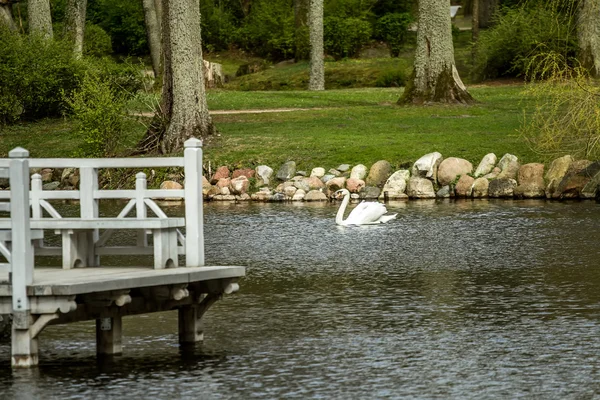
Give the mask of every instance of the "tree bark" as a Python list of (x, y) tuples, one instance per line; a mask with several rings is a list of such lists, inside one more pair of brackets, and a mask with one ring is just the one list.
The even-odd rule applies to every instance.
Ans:
[(400, 104), (410, 103), (419, 104), (434, 102), (445, 103), (470, 103), (474, 101), (461, 80), (455, 65), (451, 28), (451, 19), (449, 11), (450, 1), (436, 0), (419, 0), (418, 9), (417, 46), (415, 56), (412, 82), (406, 87), (403, 95), (399, 100)]
[(146, 29), (147, 37), (149, 45), (152, 64), (154, 75), (158, 83), (158, 79), (161, 73), (161, 31), (157, 13), (155, 0), (142, 0)]
[(73, 51), (76, 58), (82, 58), (83, 50), (86, 16), (87, 0), (67, 0), (65, 11), (65, 38), (71, 41), (73, 47)]
[(310, 0), (309, 21), (310, 43), (310, 73), (308, 90), (325, 90), (324, 63), (323, 30), (323, 0)]
[(310, 7), (309, 4), (311, 0), (293, 0), (295, 27), (295, 61), (305, 60), (310, 58), (309, 50), (308, 35), (309, 37), (308, 19), (308, 15)]
[(589, 70), (593, 77), (600, 77), (600, 0), (582, 0), (579, 10), (577, 28), (578, 40), (580, 51), (579, 58), (583, 67)]
[(199, 1), (195, 0), (163, 0), (162, 41), (164, 58), (162, 95), (160, 108), (156, 113), (152, 123), (138, 147), (143, 152), (158, 152), (163, 154), (174, 153), (183, 147), (184, 141), (192, 137), (207, 139), (216, 132), (208, 110), (204, 85), (201, 42)]
[(0, 25), (3, 25), (7, 27), (12, 31), (17, 31), (17, 26), (14, 20), (12, 9), (12, 1), (8, 0), (0, 0)]
[(53, 34), (49, 0), (28, 0), (28, 13), (29, 33), (39, 34), (48, 39), (53, 39)]
[(477, 50), (477, 44), (479, 36), (479, 0), (473, 0), (472, 3), (472, 44), (472, 60), (474, 64), (476, 56)]
[(492, 24), (492, 18), (498, 8), (499, 0), (482, 0), (480, 4), (479, 11), (479, 26), (482, 28), (489, 28)]

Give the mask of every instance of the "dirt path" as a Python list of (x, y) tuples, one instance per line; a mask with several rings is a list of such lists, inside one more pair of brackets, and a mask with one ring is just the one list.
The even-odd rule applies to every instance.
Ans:
[[(257, 109), (235, 110), (209, 110), (209, 114), (214, 115), (239, 114), (249, 114), (272, 113), (283, 112), (302, 111), (321, 110), (324, 108), (318, 107), (313, 108), (288, 108), (266, 109)], [(134, 113), (130, 115), (134, 116), (149, 117), (155, 116), (153, 112), (145, 112), (143, 113)]]

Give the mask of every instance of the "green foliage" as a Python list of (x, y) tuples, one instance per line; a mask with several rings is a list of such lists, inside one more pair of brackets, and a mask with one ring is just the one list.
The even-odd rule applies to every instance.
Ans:
[(84, 55), (96, 57), (100, 57), (109, 56), (112, 52), (111, 37), (100, 27), (91, 23), (86, 23), (84, 39), (84, 47), (83, 49)]
[(113, 92), (120, 92), (128, 99), (133, 97), (140, 91), (150, 87), (150, 83), (146, 80), (143, 73), (144, 65), (140, 62), (139, 64), (135, 64), (128, 59), (119, 63), (108, 57), (102, 57), (104, 58), (88, 60), (87, 67), (95, 76), (97, 76), (110, 87)]
[(252, 11), (240, 29), (240, 44), (243, 49), (274, 60), (279, 60), (291, 58), (294, 54), (294, 34), (295, 30), (293, 13), (292, 12), (292, 0), (281, 0), (275, 1), (259, 0), (252, 3)]
[(113, 155), (120, 138), (123, 134), (124, 120), (123, 115), (125, 107), (125, 99), (120, 93), (113, 90), (109, 82), (105, 81), (101, 75), (92, 72), (85, 75), (81, 87), (69, 96), (63, 93), (70, 112), (75, 123), (74, 135), (82, 140), (83, 144), (78, 151), (77, 156), (88, 157), (105, 157)]
[(586, 70), (581, 67), (571, 67), (567, 61), (562, 55), (553, 52), (539, 55), (532, 59), (528, 71), (528, 76), (532, 82), (527, 89), (527, 93), (536, 100), (534, 112), (525, 115), (520, 131), (533, 150), (547, 159), (568, 154), (578, 158), (598, 159), (600, 155), (600, 92), (596, 83), (590, 79)]
[(370, 40), (372, 31), (371, 25), (364, 19), (352, 17), (347, 18), (337, 17), (328, 17), (324, 19), (324, 47), (327, 54), (332, 56), (337, 60), (348, 57), (353, 57), (357, 55), (361, 47)]
[(408, 31), (408, 27), (413, 20), (411, 15), (408, 13), (391, 13), (385, 15), (377, 20), (376, 28), (375, 30), (377, 38), (382, 40), (389, 46), (392, 57), (398, 57), (403, 44), (405, 43)]
[(225, 50), (229, 48), (231, 44), (237, 41), (237, 30), (239, 23), (234, 14), (232, 8), (235, 4), (228, 4), (232, 2), (209, 0), (201, 1), (201, 22), (202, 44), (209, 52)]
[(24, 36), (11, 32), (0, 26), (0, 34), (3, 42), (0, 48), (0, 123), (8, 123), (23, 119), (33, 119), (45, 117), (60, 116), (63, 104), (61, 92), (71, 93), (79, 84), (83, 70), (83, 65), (72, 56), (72, 51), (68, 45), (60, 41), (49, 41), (34, 35)]
[(405, 70), (399, 69), (388, 71), (382, 73), (377, 79), (375, 83), (375, 87), (404, 87), (407, 81), (408, 76)]
[(481, 79), (494, 78), (501, 76), (525, 76), (527, 67), (532, 59), (541, 54), (551, 52), (562, 54), (568, 58), (576, 54), (576, 48), (573, 18), (573, 10), (558, 9), (560, 2), (552, 1), (533, 5), (529, 4), (513, 9), (506, 8), (498, 15), (494, 26), (488, 30), (481, 33), (477, 46), (477, 53), (475, 69)]
[(148, 53), (148, 49), (143, 10), (141, 1), (103, 0), (97, 0), (88, 3), (87, 15), (89, 21), (99, 26), (103, 29), (110, 35), (113, 49), (116, 54), (127, 55), (144, 55)]

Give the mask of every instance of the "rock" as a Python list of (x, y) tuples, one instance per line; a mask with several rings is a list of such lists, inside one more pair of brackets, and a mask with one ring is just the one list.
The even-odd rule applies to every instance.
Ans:
[(221, 193), (221, 188), (215, 185), (211, 186), (206, 194), (206, 196), (210, 198), (216, 195), (220, 195)]
[(481, 198), (488, 197), (489, 183), (490, 182), (487, 178), (483, 177), (480, 177), (474, 180), (472, 187), (472, 197), (477, 198)]
[(308, 180), (310, 178), (301, 178), (301, 179), (294, 181), (294, 183), (293, 184), (296, 189), (301, 189), (305, 191), (306, 192), (310, 190), (311, 189)]
[(450, 157), (445, 159), (439, 164), (437, 176), (438, 182), (441, 186), (447, 185), (452, 183), (457, 177), (468, 174), (472, 172), (473, 168), (472, 164), (468, 161), (464, 159), (454, 157)]
[(74, 168), (64, 168), (61, 174), (61, 183), (64, 183), (68, 181), (69, 176), (70, 176), (75, 173), (76, 169)]
[(490, 173), (493, 169), (497, 161), (497, 156), (493, 153), (489, 153), (483, 157), (475, 171), (474, 176), (476, 178), (483, 176)]
[(504, 171), (507, 166), (512, 162), (518, 162), (518, 158), (515, 156), (508, 153), (506, 153), (500, 160), (497, 166), (502, 170), (500, 171)]
[(313, 168), (311, 172), (310, 177), (315, 177), (320, 178), (324, 176), (325, 174), (325, 169), (321, 167), (315, 167), (317, 168)]
[(329, 170), (328, 173), (329, 174), (334, 176), (337, 177), (341, 176), (342, 174), (341, 172), (337, 170), (332, 168), (332, 169)]
[(516, 156), (507, 153), (502, 157), (498, 163), (498, 167), (501, 171), (496, 178), (505, 178), (516, 179), (520, 165)]
[(78, 185), (80, 180), (79, 171), (78, 169), (76, 172), (70, 175), (69, 176), (67, 180), (68, 185), (74, 187), (75, 189)]
[(435, 192), (433, 186), (433, 182), (429, 179), (416, 176), (412, 176), (407, 183), (407, 187), (406, 191), (409, 198), (435, 198)]
[(273, 174), (273, 169), (265, 165), (260, 165), (262, 166), (259, 166), (255, 169), (256, 173), (256, 186), (259, 187), (267, 185), (269, 185)]
[(326, 174), (328, 175), (324, 175), (321, 179), (321, 181), (325, 184), (330, 180), (334, 178), (335, 178), (335, 176), (330, 174)]
[(350, 169), (350, 165), (348, 164), (341, 164), (335, 169), (342, 173), (348, 171)]
[(488, 196), (494, 198), (505, 198), (514, 196), (514, 190), (517, 186), (516, 180), (509, 178), (500, 178), (489, 181)]
[(205, 176), (202, 176), (202, 192), (204, 196), (207, 196), (209, 191), (212, 186)]
[(285, 188), (284, 189), (283, 193), (288, 197), (292, 198), (298, 189), (297, 187), (293, 186), (289, 186)]
[(312, 190), (307, 193), (306, 194), (304, 198), (305, 201), (327, 201), (328, 199), (326, 195), (322, 192), (319, 190)]
[(294, 175), (295, 177), (296, 167), (296, 163), (293, 161), (288, 161), (281, 166), (276, 175), (276, 178), (281, 181), (285, 181), (291, 179)]
[(545, 193), (544, 172), (544, 165), (539, 163), (531, 163), (523, 165), (519, 170), (517, 181), (518, 185), (515, 189), (514, 193), (515, 197), (522, 198), (537, 198), (544, 197)]
[(447, 198), (454, 197), (454, 192), (455, 191), (451, 190), (450, 185), (445, 185), (436, 192), (436, 197), (439, 198)]
[(381, 197), (388, 199), (398, 199), (407, 197), (406, 193), (407, 182), (410, 178), (410, 172), (407, 170), (398, 170), (391, 175), (387, 180), (383, 188)]
[(569, 154), (560, 158), (553, 160), (545, 176), (545, 181), (547, 182), (546, 189), (546, 197), (551, 198), (558, 185), (564, 177), (569, 169), (569, 167), (573, 161), (572, 157)]
[(235, 198), (238, 201), (247, 201), (251, 200), (251, 196), (247, 193), (244, 193), (240, 195), (236, 195)]
[(472, 193), (472, 187), (475, 180), (474, 178), (468, 175), (462, 175), (456, 184), (455, 189), (455, 195), (458, 197), (471, 197)]
[(590, 181), (597, 171), (598, 167), (596, 164), (586, 160), (578, 160), (571, 163), (568, 171), (564, 177), (560, 182), (552, 195), (552, 198), (560, 199), (579, 198), (583, 189)]
[(224, 178), (228, 178), (230, 174), (228, 167), (224, 166), (220, 166), (213, 175), (210, 180), (210, 183), (214, 185), (215, 184), (221, 179)]
[(241, 195), (247, 193), (248, 190), (250, 185), (250, 181), (248, 179), (245, 175), (241, 175), (237, 177), (230, 180), (229, 188), (232, 194), (237, 195)]
[(495, 167), (491, 172), (483, 176), (485, 178), (489, 180), (496, 179), (500, 173), (501, 171), (501, 169), (497, 167)]
[(312, 177), (304, 178), (303, 181), (304, 182), (308, 184), (308, 190), (304, 190), (307, 192), (310, 190), (321, 189), (325, 187), (325, 184), (318, 177), (314, 176)]
[(237, 178), (241, 176), (245, 176), (246, 178), (250, 178), (254, 177), (255, 173), (256, 173), (254, 169), (248, 168), (244, 168), (246, 169), (238, 169), (234, 170), (231, 177), (233, 179)]
[(175, 181), (169, 181), (171, 180), (167, 181), (161, 182), (160, 189), (167, 190), (174, 190), (183, 189), (183, 186), (179, 183)]
[(56, 181), (52, 181), (54, 182), (47, 183), (43, 185), (42, 189), (50, 191), (51, 190), (56, 190), (59, 188), (60, 184), (60, 182)]
[(41, 170), (40, 173), (42, 180), (43, 183), (47, 183), (52, 181), (53, 180), (54, 170), (49, 168), (45, 168)]
[(326, 184), (327, 189), (331, 192), (334, 192), (345, 187), (346, 178), (342, 177), (337, 177), (329, 180)]
[[(233, 195), (229, 194), (218, 194), (220, 195), (215, 195), (213, 198), (213, 200), (220, 201), (235, 201), (236, 199), (237, 198)], [(223, 188), (226, 189), (228, 188)]]
[[(231, 191), (230, 191), (229, 187), (225, 186), (220, 188), (220, 195), (224, 196), (228, 196), (231, 195)], [(221, 198), (219, 199), (223, 200), (225, 199)]]
[(391, 166), (389, 162), (384, 160), (380, 160), (373, 164), (365, 181), (368, 186), (381, 187), (384, 185), (390, 175), (392, 170)]
[(251, 195), (251, 199), (257, 201), (269, 201), (272, 196), (272, 192), (269, 188), (264, 188)]
[(418, 177), (431, 179), (433, 182), (437, 182), (437, 178), (438, 166), (443, 160), (442, 154), (438, 152), (434, 152), (425, 155), (418, 159), (413, 165), (411, 172), (413, 176)]
[(360, 199), (367, 199), (371, 200), (378, 199), (381, 193), (381, 191), (378, 187), (370, 186), (366, 186), (362, 188), (362, 190), (358, 193)]
[(295, 193), (292, 198), (292, 201), (301, 201), (305, 199), (306, 193), (304, 190), (300, 189), (298, 189)]
[(587, 168), (585, 173), (587, 173), (592, 176), (589, 182), (585, 185), (581, 191), (580, 196), (582, 198), (597, 198), (600, 194), (600, 171), (598, 171), (598, 167), (599, 162), (595, 162)]
[(286, 197), (284, 193), (275, 193), (272, 197), (271, 195), (270, 201), (279, 202), (286, 200)]
[(366, 178), (367, 174), (367, 168), (366, 166), (362, 164), (358, 164), (352, 168), (350, 175), (350, 178), (355, 179), (363, 180)]
[(221, 178), (217, 181), (215, 185), (220, 188), (227, 187), (230, 185), (231, 181), (231, 179), (227, 177), (228, 178)]
[(349, 191), (351, 193), (359, 193), (362, 188), (366, 185), (364, 180), (352, 178), (350, 178), (346, 180), (346, 187)]

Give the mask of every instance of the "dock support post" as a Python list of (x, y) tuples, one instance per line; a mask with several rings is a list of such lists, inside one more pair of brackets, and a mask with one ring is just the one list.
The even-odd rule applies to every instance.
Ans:
[(122, 353), (122, 320), (120, 316), (115, 317), (96, 319), (96, 333), (97, 355), (117, 355)]
[(186, 305), (178, 309), (179, 337), (179, 344), (192, 344), (203, 340), (202, 318), (206, 312), (215, 302), (221, 298), (221, 294), (207, 294), (199, 304)]
[(11, 364), (13, 368), (30, 368), (38, 365), (38, 338), (32, 338), (30, 331), (31, 321), (31, 316), (29, 310), (26, 311), (16, 312), (13, 313), (13, 319), (11, 337), (11, 348), (12, 352), (11, 359)]
[(202, 141), (192, 138), (185, 142), (184, 159), (185, 189), (186, 240), (185, 242), (186, 264), (187, 267), (195, 267), (204, 266), (204, 248), (203, 225), (203, 205), (202, 182)]

